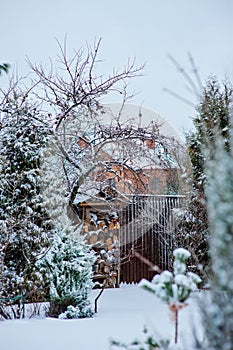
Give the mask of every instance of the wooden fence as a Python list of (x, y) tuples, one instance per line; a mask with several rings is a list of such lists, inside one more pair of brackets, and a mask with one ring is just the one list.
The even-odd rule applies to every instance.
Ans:
[(134, 255), (136, 252), (154, 264), (158, 265), (161, 270), (170, 269), (172, 262), (172, 254), (174, 246), (174, 236), (175, 226), (174, 209), (181, 208), (184, 200), (183, 196), (140, 195), (128, 195), (122, 200), (116, 202), (110, 203), (102, 201), (91, 201), (79, 204), (79, 215), (83, 220), (84, 225), (83, 232), (87, 243), (91, 245), (96, 252), (97, 256), (97, 262), (94, 269), (95, 273), (93, 279), (97, 284), (105, 280), (107, 275), (113, 277), (113, 286), (118, 286), (120, 282), (133, 283), (137, 283), (143, 278), (151, 279), (154, 274), (144, 262)]
[(172, 260), (172, 254), (174, 246), (174, 231), (175, 225), (174, 210), (182, 207), (184, 197), (180, 196), (167, 196), (145, 195), (128, 196), (129, 200), (125, 206), (121, 208), (119, 213), (120, 231), (120, 247), (121, 251), (120, 282), (133, 283), (137, 283), (143, 278), (151, 279), (154, 274), (144, 262), (134, 255), (136, 251), (142, 256), (154, 264), (158, 265), (162, 270), (171, 268)]

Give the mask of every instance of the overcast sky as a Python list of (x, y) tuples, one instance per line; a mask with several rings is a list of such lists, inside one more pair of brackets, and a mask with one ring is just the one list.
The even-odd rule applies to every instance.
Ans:
[[(5, 0), (0, 3), (0, 63), (8, 62), (13, 66), (17, 66), (19, 77), (27, 74), (29, 70), (25, 63), (26, 54), (34, 63), (47, 62), (49, 57), (55, 57), (58, 52), (56, 39), (63, 42), (66, 33), (68, 37), (68, 47), (78, 49), (88, 43), (92, 44), (97, 39), (102, 38), (100, 53), (100, 58), (104, 60), (102, 64), (103, 75), (111, 72), (112, 67), (122, 67), (129, 57), (135, 58), (138, 64), (146, 62), (144, 76), (131, 81), (129, 90), (139, 92), (132, 102), (142, 105), (160, 114), (173, 124), (179, 131), (191, 129), (192, 123), (191, 118), (195, 113), (194, 109), (164, 91), (164, 87), (171, 90), (194, 102), (195, 98), (186, 88), (184, 79), (169, 59), (168, 54), (172, 56), (192, 75), (187, 53), (190, 52), (199, 70), (200, 75), (203, 82), (211, 74), (216, 74), (221, 81), (227, 78), (233, 82), (233, 0), (86, 0)], [(1, 77), (0, 84), (5, 85), (6, 77)]]

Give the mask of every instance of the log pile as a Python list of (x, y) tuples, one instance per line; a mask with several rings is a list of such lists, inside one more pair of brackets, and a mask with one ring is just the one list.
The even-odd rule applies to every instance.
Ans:
[(119, 245), (115, 244), (115, 249), (108, 250), (107, 244), (98, 243), (94, 245), (93, 244), (92, 249), (96, 251), (97, 258), (96, 262), (94, 266), (94, 274), (93, 276), (94, 288), (102, 288), (104, 284), (106, 288), (112, 288), (119, 287), (119, 283), (118, 279), (119, 275)]
[(110, 215), (104, 217), (100, 217), (95, 213), (90, 213), (90, 216), (85, 220), (84, 229), (85, 239), (86, 241), (96, 253), (97, 259), (95, 264), (93, 267), (93, 276), (94, 288), (102, 288), (103, 286), (106, 288), (114, 288), (119, 286), (119, 276), (120, 254), (120, 247), (119, 238), (120, 226), (116, 212), (115, 212)]

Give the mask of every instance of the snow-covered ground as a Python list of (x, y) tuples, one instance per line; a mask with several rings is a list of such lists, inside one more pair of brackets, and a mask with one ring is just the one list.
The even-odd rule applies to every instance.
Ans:
[[(160, 337), (168, 339), (173, 343), (174, 339), (174, 326), (168, 306), (159, 300), (158, 298), (136, 286), (121, 285), (119, 289), (106, 289), (98, 301), (98, 312), (93, 318), (73, 320), (63, 320), (48, 318), (16, 320), (4, 321), (0, 322), (0, 350), (109, 350), (109, 339), (117, 340), (128, 343), (143, 336), (142, 331), (145, 326)], [(189, 301), (189, 306), (183, 309), (179, 313), (179, 342), (182, 349), (188, 350), (193, 349), (191, 345), (195, 328), (198, 333), (199, 338), (203, 338), (200, 322), (199, 314), (196, 299), (200, 297), (201, 293), (197, 291)], [(99, 291), (95, 290), (91, 292), (93, 301)]]

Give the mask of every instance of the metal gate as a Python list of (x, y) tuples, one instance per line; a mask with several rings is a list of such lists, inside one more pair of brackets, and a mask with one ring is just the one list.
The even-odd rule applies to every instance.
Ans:
[(120, 278), (120, 282), (133, 283), (137, 283), (143, 278), (151, 279), (154, 274), (142, 260), (135, 256), (136, 251), (142, 256), (154, 264), (158, 265), (161, 270), (170, 269), (172, 261), (172, 254), (174, 242), (174, 230), (175, 226), (174, 209), (181, 208), (184, 198), (183, 196), (136, 195), (128, 196), (129, 201), (120, 210), (119, 216), (120, 222), (120, 239), (121, 255)]

